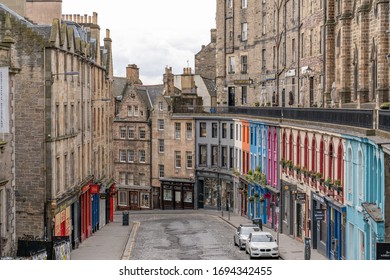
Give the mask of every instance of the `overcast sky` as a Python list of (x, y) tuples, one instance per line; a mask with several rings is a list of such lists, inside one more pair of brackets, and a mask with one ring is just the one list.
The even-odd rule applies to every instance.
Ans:
[(216, 0), (210, 0), (89, 0), (63, 0), (63, 14), (86, 14), (90, 15), (94, 12), (98, 12), (98, 22), (100, 26), (102, 39), (104, 38), (106, 29), (110, 29), (113, 45), (114, 67), (114, 76), (125, 77), (125, 69), (128, 64), (136, 64), (140, 69), (140, 77), (144, 84), (161, 84), (166, 65), (172, 68), (174, 74), (181, 74), (184, 67), (190, 66), (194, 70), (194, 55), (200, 51), (202, 45), (210, 44), (210, 29), (215, 28)]

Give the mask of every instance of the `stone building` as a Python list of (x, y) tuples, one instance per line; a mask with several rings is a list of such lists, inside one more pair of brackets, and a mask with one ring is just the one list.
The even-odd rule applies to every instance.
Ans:
[(14, 41), (9, 35), (11, 24), (10, 14), (3, 19), (7, 33), (1, 36), (0, 51), (0, 140), (0, 259), (5, 256), (12, 256), (15, 252), (16, 235), (15, 226), (15, 186), (13, 170), (15, 165), (14, 142), (14, 136), (12, 133), (12, 125), (15, 121), (12, 113), (14, 106), (13, 99), (14, 81), (14, 77), (17, 72), (17, 69), (10, 68), (11, 51)]
[[(45, 14), (49, 18), (54, 18), (49, 25), (40, 25), (34, 24), (2, 4), (0, 10), (1, 29), (0, 34), (7, 55), (2, 56), (1, 67), (5, 69), (4, 76), (9, 78), (9, 101), (7, 114), (10, 128), (2, 137), (7, 142), (5, 150), (11, 148), (11, 170), (8, 166), (5, 172), (6, 187), (12, 191), (7, 197), (2, 193), (2, 204), (15, 205), (15, 228), (11, 246), (15, 248), (17, 239), (32, 238), (38, 240), (50, 240), (55, 236), (68, 236), (74, 246), (89, 236), (107, 221), (105, 213), (98, 210), (105, 209), (106, 200), (99, 199), (99, 192), (105, 192), (112, 184), (112, 173), (110, 144), (111, 125), (109, 121), (113, 102), (102, 103), (111, 99), (110, 93), (112, 78), (111, 45), (110, 38), (105, 38), (105, 46), (98, 45), (100, 28), (97, 23), (97, 14), (87, 18), (80, 17), (80, 24), (74, 21), (55, 18), (58, 14)], [(6, 219), (12, 221), (12, 214), (7, 214)]]
[(217, 26), (216, 47), (217, 51), (216, 68), (216, 79), (218, 103), (232, 106), (296, 106), (313, 107), (326, 106), (359, 107), (366, 103), (377, 106), (388, 99), (388, 65), (385, 58), (388, 53), (388, 1), (377, 3), (366, 1), (337, 1), (279, 0), (275, 2), (247, 0), (218, 0), (216, 20)]
[(195, 74), (210, 80), (215, 81), (216, 75), (216, 38), (217, 30), (212, 28), (210, 32), (211, 34), (211, 39), (209, 45), (202, 45), (201, 49), (195, 56)]
[[(143, 85), (139, 78), (139, 70), (136, 65), (128, 65), (126, 78), (115, 78), (114, 91), (116, 98), (116, 115), (114, 123), (115, 161), (115, 177), (118, 184), (119, 199), (122, 194), (123, 202), (117, 207), (124, 209), (143, 209), (150, 208), (173, 209), (194, 209), (194, 157), (195, 125), (193, 117), (189, 113), (193, 113), (195, 108), (202, 108), (202, 97), (197, 93), (198, 87), (195, 77), (190, 68), (184, 68), (183, 74), (175, 76), (172, 72), (172, 68), (166, 67), (162, 85)], [(146, 155), (145, 162), (137, 162), (136, 157), (129, 162), (129, 150), (132, 159), (134, 154), (131, 150), (144, 150)], [(145, 129), (145, 138), (134, 137), (128, 138), (130, 128), (137, 133), (141, 129)], [(145, 186), (140, 186), (137, 180), (131, 180), (127, 178), (136, 178), (136, 174), (145, 174)], [(149, 201), (148, 207), (139, 203), (149, 190)], [(204, 86), (204, 93), (211, 101), (209, 88)], [(139, 112), (139, 116), (134, 116), (134, 107)], [(180, 89), (174, 85), (180, 81)], [(132, 207), (130, 201), (137, 201)], [(141, 118), (141, 110), (143, 110), (143, 115)], [(129, 112), (129, 105), (132, 109)], [(120, 156), (122, 152), (122, 161)]]
[(146, 90), (139, 87), (142, 83), (139, 79), (139, 70), (136, 65), (129, 65), (126, 70), (126, 79), (120, 78), (114, 78), (115, 88), (122, 94), (116, 95), (116, 114), (113, 127), (114, 143), (114, 160), (115, 176), (117, 183), (117, 209), (124, 210), (130, 210), (151, 209), (151, 186), (150, 177), (152, 156), (150, 146), (151, 141), (150, 122), (151, 106), (149, 94)]

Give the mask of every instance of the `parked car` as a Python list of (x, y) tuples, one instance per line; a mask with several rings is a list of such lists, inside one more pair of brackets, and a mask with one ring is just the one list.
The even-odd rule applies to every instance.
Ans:
[(241, 251), (241, 249), (245, 249), (246, 242), (248, 238), (250, 233), (260, 231), (260, 229), (258, 225), (254, 224), (241, 224), (237, 229), (234, 235), (234, 245), (239, 247)]
[(266, 257), (279, 258), (279, 253), (278, 246), (276, 242), (271, 233), (267, 232), (257, 232), (251, 232), (246, 243), (246, 253), (250, 255), (250, 258), (258, 257), (258, 258), (262, 257)]

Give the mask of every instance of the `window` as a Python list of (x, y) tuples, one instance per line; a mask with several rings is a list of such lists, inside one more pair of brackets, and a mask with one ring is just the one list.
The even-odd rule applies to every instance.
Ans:
[(266, 49), (262, 49), (262, 68), (265, 69), (266, 69)]
[(305, 46), (304, 37), (304, 33), (302, 33), (301, 36), (301, 56), (303, 59), (304, 55)]
[(175, 168), (181, 168), (181, 152), (179, 151), (175, 151)]
[(192, 152), (186, 152), (186, 159), (187, 163), (186, 165), (187, 169), (191, 169), (193, 167), (193, 163)]
[(164, 165), (159, 165), (159, 176), (160, 178), (164, 177)]
[(159, 146), (159, 153), (164, 153), (164, 139), (160, 139), (158, 140)]
[(243, 9), (247, 8), (247, 0), (241, 0), (241, 6)]
[(295, 44), (295, 39), (292, 39), (291, 43), (292, 53), (292, 62), (295, 63), (296, 59)]
[(228, 0), (228, 7), (231, 8), (233, 7), (233, 0)]
[(216, 123), (212, 123), (212, 138), (217, 138), (218, 132), (218, 124)]
[(127, 184), (131, 186), (135, 185), (134, 184), (134, 174), (132, 173), (127, 173)]
[(200, 122), (200, 137), (206, 137), (207, 133), (206, 132), (206, 123), (204, 122)]
[(227, 138), (227, 123), (222, 123), (222, 138), (225, 138), (223, 139)]
[(128, 195), (127, 191), (118, 191), (119, 200), (118, 203), (120, 206), (127, 206), (128, 204)]
[(140, 186), (144, 186), (146, 185), (145, 174), (143, 173), (139, 173), (139, 184)]
[(230, 139), (234, 139), (234, 125), (232, 122), (230, 125)]
[(135, 155), (134, 150), (128, 150), (128, 162), (132, 162), (131, 163), (135, 161)]
[(234, 74), (235, 72), (235, 63), (234, 56), (229, 56), (231, 57), (228, 57), (229, 62), (228, 63), (228, 68), (229, 66), (228, 73), (230, 74)]
[(266, 33), (266, 18), (267, 20), (266, 14), (267, 16), (266, 12), (263, 12), (262, 17), (262, 35), (265, 35)]
[(211, 154), (212, 152), (211, 157), (212, 157), (211, 160), (211, 165), (214, 166), (218, 166), (218, 146), (211, 146)]
[(149, 193), (143, 192), (141, 192), (141, 207), (144, 208), (150, 208), (150, 197)]
[(158, 130), (164, 130), (164, 119), (158, 119)]
[(175, 139), (180, 139), (181, 137), (181, 123), (175, 123)]
[(139, 114), (139, 110), (137, 105), (135, 105), (134, 108), (134, 116), (138, 116)]
[(124, 150), (120, 150), (119, 153), (120, 162), (126, 162), (126, 151)]
[(234, 150), (233, 148), (229, 148), (229, 168), (232, 169), (234, 168)]
[(242, 99), (241, 97), (242, 104), (247, 104), (247, 86), (242, 86), (241, 88), (242, 94)]
[(119, 175), (119, 183), (122, 185), (126, 185), (127, 181), (126, 183), (126, 173), (124, 172), (120, 172)]
[(199, 148), (199, 165), (203, 166), (207, 165), (207, 145), (200, 145)]
[(126, 127), (120, 127), (120, 139), (125, 139), (126, 137)]
[(145, 128), (140, 128), (139, 133), (140, 140), (141, 139), (145, 139), (146, 137), (146, 133)]
[(128, 138), (130, 139), (134, 139), (135, 137), (135, 129), (133, 128), (129, 128), (128, 131)]
[(248, 64), (247, 57), (248, 56), (245, 55), (241, 56), (241, 73), (246, 74), (248, 69)]
[(161, 102), (159, 102), (159, 110), (162, 111), (163, 111), (163, 103)]
[(241, 41), (247, 41), (248, 37), (248, 25), (245, 21), (245, 23), (242, 23), (241, 28)]
[(131, 106), (127, 106), (127, 116), (132, 116), (133, 114), (132, 110), (132, 106), (130, 105)]
[(222, 146), (221, 149), (222, 156), (221, 159), (221, 167), (226, 168), (227, 166), (227, 148), (226, 146)]
[(312, 29), (309, 35), (309, 56), (312, 56), (312, 35), (313, 31)]
[(139, 154), (140, 160), (141, 163), (145, 163), (146, 157), (146, 155), (145, 150), (139, 150)]
[(191, 140), (192, 138), (192, 123), (186, 123), (186, 138), (187, 140)]

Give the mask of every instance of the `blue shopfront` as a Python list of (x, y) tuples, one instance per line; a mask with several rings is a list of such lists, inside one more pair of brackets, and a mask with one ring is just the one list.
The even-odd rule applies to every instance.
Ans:
[(340, 260), (345, 259), (345, 254), (346, 218), (346, 207), (330, 197), (324, 197), (327, 205), (326, 210), (327, 224), (326, 222), (327, 230), (326, 250), (328, 259)]

